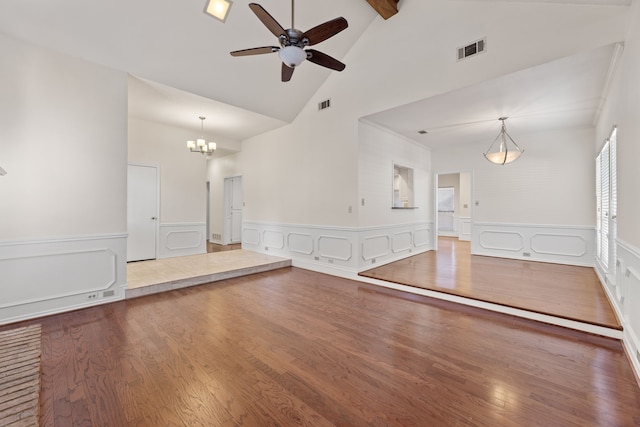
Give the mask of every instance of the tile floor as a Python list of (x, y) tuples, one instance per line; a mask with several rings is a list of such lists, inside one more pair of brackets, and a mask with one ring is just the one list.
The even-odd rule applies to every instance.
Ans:
[[(285, 258), (278, 257), (245, 250), (239, 249), (211, 253), (155, 260), (132, 262), (127, 264), (127, 280), (128, 284), (127, 297), (140, 296), (146, 294), (160, 292), (233, 277), (290, 266), (292, 260)], [(145, 289), (153, 286), (154, 290)]]

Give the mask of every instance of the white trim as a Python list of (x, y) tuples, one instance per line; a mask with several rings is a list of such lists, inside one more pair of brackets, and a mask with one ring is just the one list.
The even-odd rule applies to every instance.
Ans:
[(593, 334), (618, 339), (622, 339), (623, 335), (622, 331), (591, 324), (576, 321), (510, 307), (449, 294), (399, 284), (361, 276), (350, 277), (350, 278), (359, 281), (401, 291), (456, 303), (487, 310), (554, 325), (568, 328)]
[(490, 226), (511, 227), (520, 228), (524, 227), (529, 228), (539, 228), (562, 229), (574, 229), (591, 230), (595, 230), (595, 226), (568, 225), (553, 225), (541, 224), (519, 223), (509, 223), (487, 222), (472, 222), (472, 225), (483, 226)]
[(128, 237), (128, 233), (122, 233), (120, 234), (116, 234), (94, 235), (88, 236), (66, 237), (54, 237), (46, 239), (40, 238), (15, 240), (11, 241), (8, 240), (0, 241), (0, 246), (7, 246), (26, 245), (56, 243), (64, 243), (110, 239), (119, 239)]

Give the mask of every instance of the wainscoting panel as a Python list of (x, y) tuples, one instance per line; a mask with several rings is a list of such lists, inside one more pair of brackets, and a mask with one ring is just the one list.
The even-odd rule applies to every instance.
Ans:
[(126, 235), (31, 241), (0, 242), (0, 324), (8, 323), (122, 299), (126, 285)]
[(309, 234), (295, 233), (288, 233), (288, 246), (290, 251), (299, 254), (309, 255), (313, 254), (314, 248), (314, 243), (313, 236)]
[(412, 243), (413, 237), (411, 232), (406, 231), (401, 233), (397, 233), (392, 236), (392, 249), (393, 253), (397, 253), (405, 251), (412, 249)]
[(353, 255), (353, 244), (348, 238), (328, 235), (321, 235), (318, 239), (318, 253), (320, 257), (344, 261), (349, 261)]
[(490, 256), (546, 262), (594, 267), (595, 245), (595, 230), (591, 227), (569, 226), (557, 226), (528, 224), (472, 223), (471, 227), (472, 241), (472, 254)]
[[(391, 262), (421, 252), (433, 249), (432, 236), (432, 223), (405, 224), (401, 225), (367, 228), (356, 228), (313, 226), (245, 221), (243, 225), (243, 237), (242, 248), (291, 258), (293, 265), (308, 269), (346, 277), (371, 266)], [(270, 245), (266, 242), (277, 240), (277, 244)]]
[(391, 244), (390, 243), (390, 237), (387, 235), (380, 235), (368, 237), (362, 240), (361, 256), (363, 260), (368, 261), (376, 258), (380, 258), (386, 256), (389, 252)]
[(419, 248), (423, 248), (427, 247), (429, 250), (433, 249), (433, 242), (432, 229), (427, 227), (428, 228), (421, 228), (417, 229), (412, 232), (413, 238), (413, 243), (414, 247)]
[(460, 217), (460, 233), (458, 237), (460, 241), (470, 241), (472, 232), (470, 231), (472, 230), (471, 223), (471, 218), (469, 217)]
[(173, 257), (206, 253), (206, 223), (172, 223), (170, 224), (161, 224), (159, 231), (159, 245), (158, 258), (169, 258)]
[(486, 230), (479, 234), (479, 245), (486, 250), (495, 250), (505, 252), (518, 252), (523, 250), (523, 236), (519, 232), (491, 230)]
[(284, 248), (285, 237), (283, 233), (279, 231), (265, 230), (263, 236), (264, 246), (270, 249), (275, 249), (280, 250)]
[(596, 271), (623, 326), (623, 343), (638, 377), (640, 377), (640, 309), (640, 254), (640, 249), (619, 239), (616, 243), (617, 260), (614, 265), (616, 269), (615, 284), (609, 283), (608, 277), (601, 269), (596, 263)]

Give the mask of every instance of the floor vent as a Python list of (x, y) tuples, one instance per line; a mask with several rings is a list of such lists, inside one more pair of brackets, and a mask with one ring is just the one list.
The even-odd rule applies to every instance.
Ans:
[(220, 241), (221, 239), (221, 234), (212, 233), (212, 240), (216, 241)]
[(319, 103), (318, 104), (318, 111), (329, 108), (331, 105), (330, 98)]
[(458, 61), (483, 52), (486, 50), (486, 39), (482, 39), (474, 42), (463, 47), (457, 48), (457, 59)]
[(103, 297), (113, 297), (115, 295), (115, 291), (113, 290), (103, 291)]

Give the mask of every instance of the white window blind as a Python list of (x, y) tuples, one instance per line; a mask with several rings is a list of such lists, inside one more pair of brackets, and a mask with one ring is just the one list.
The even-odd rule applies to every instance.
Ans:
[(608, 140), (601, 152), (601, 166), (600, 170), (601, 184), (601, 225), (600, 230), (601, 249), (600, 260), (603, 268), (608, 272), (609, 252), (609, 246), (608, 242), (609, 234), (609, 222), (610, 214), (609, 210), (610, 202), (610, 192), (609, 143)]
[(596, 159), (596, 205), (597, 209), (596, 228), (596, 255), (600, 265), (613, 284), (615, 279), (615, 267), (610, 269), (610, 264), (614, 264), (617, 258), (616, 249), (617, 217), (617, 128), (614, 127), (608, 139)]
[(609, 141), (609, 166), (610, 188), (610, 201), (609, 210), (610, 214), (609, 229), (609, 236), (608, 240), (609, 244), (609, 259), (613, 267), (609, 269), (610, 274), (615, 274), (615, 265), (617, 258), (616, 244), (617, 230), (617, 153), (617, 128), (614, 126)]

